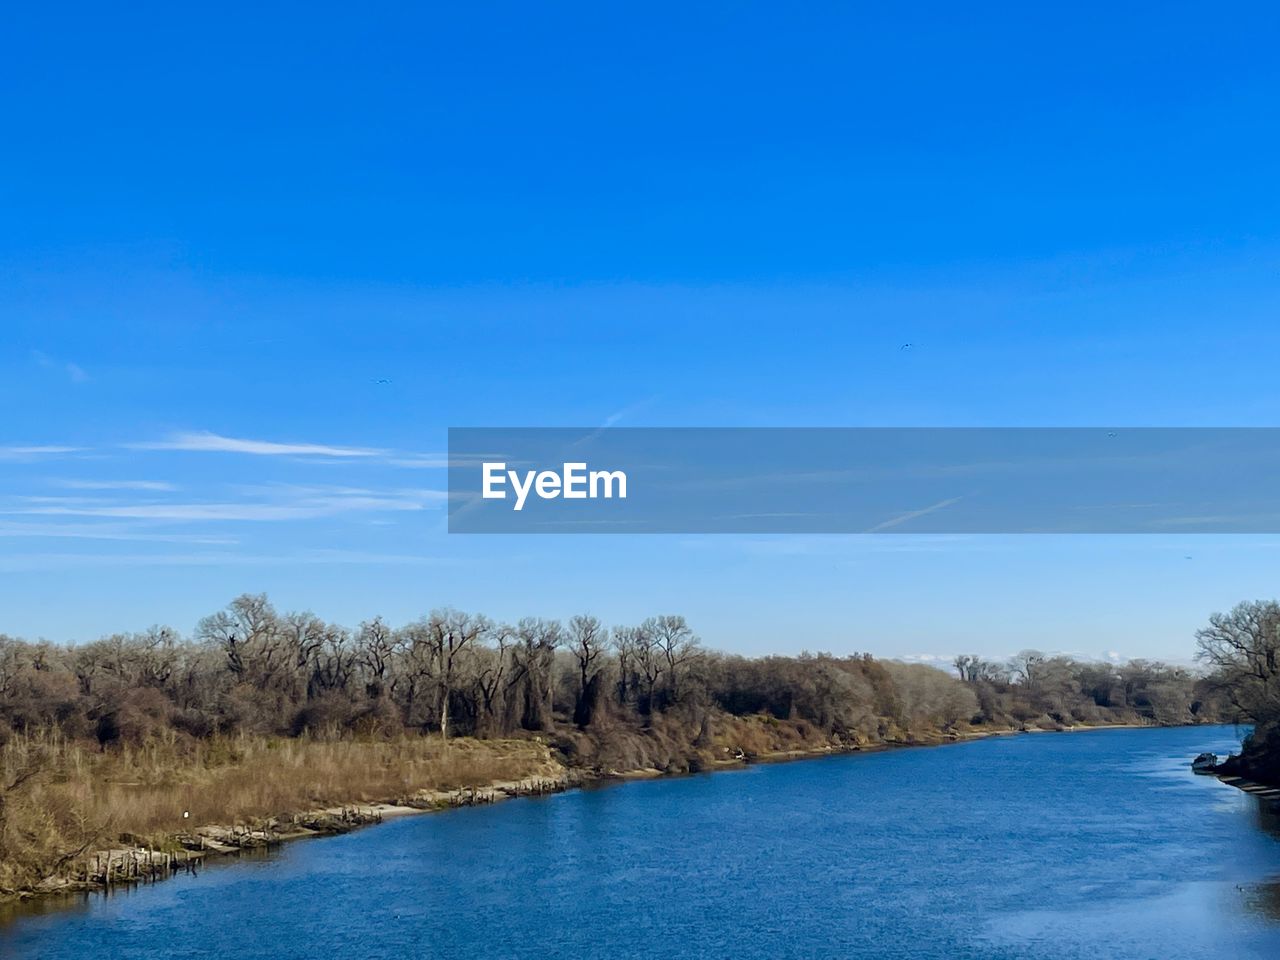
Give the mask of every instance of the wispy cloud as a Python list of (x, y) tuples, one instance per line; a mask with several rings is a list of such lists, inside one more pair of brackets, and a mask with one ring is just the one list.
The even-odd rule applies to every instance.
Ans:
[(105, 491), (124, 491), (169, 492), (177, 489), (176, 485), (162, 481), (140, 480), (99, 480), (59, 479), (53, 481), (53, 485), (66, 489)]
[(317, 508), (266, 504), (208, 503), (158, 504), (94, 506), (68, 504), (60, 506), (39, 506), (7, 512), (22, 515), (87, 517), (181, 521), (260, 521), (306, 519), (323, 516), (330, 512)]
[(15, 539), (57, 539), (177, 543), (207, 545), (234, 546), (240, 542), (236, 537), (201, 534), (161, 533), (135, 529), (125, 525), (106, 523), (18, 522), (0, 521), (0, 538)]
[(31, 350), (31, 356), (33, 361), (43, 368), (62, 372), (73, 382), (79, 383), (88, 381), (90, 378), (86, 371), (77, 363), (58, 360), (38, 350)]
[(714, 519), (731, 520), (781, 519), (788, 519), (809, 518), (828, 515), (809, 512), (765, 512), (761, 513), (746, 513), (726, 515)]
[(230, 486), (235, 492), (248, 496), (295, 500), (306, 498), (358, 497), (379, 495), (379, 492), (367, 487), (346, 486), (334, 484), (304, 484), (283, 482), (237, 484)]
[(273, 502), (327, 505), (345, 505), (356, 508), (375, 508), (387, 504), (438, 505), (448, 500), (448, 491), (427, 488), (403, 487), (379, 490), (363, 487), (317, 484), (277, 483), (239, 485), (233, 489), (247, 496), (263, 498)]
[(612, 427), (622, 420), (652, 403), (658, 397), (650, 397), (617, 410), (605, 417), (600, 426), (590, 433), (571, 444), (571, 449), (591, 442), (601, 435), (604, 431)]
[(229, 437), (206, 431), (198, 432), (182, 432), (174, 434), (164, 440), (128, 444), (133, 449), (237, 453), (264, 456), (315, 456), (341, 458), (353, 458), (376, 457), (388, 453), (380, 449), (342, 446), (305, 442), (281, 442)]
[(1147, 522), (1150, 527), (1176, 527), (1219, 526), (1237, 524), (1244, 526), (1248, 523), (1274, 519), (1275, 514), (1255, 514), (1244, 512), (1237, 516), (1223, 514), (1213, 515), (1173, 517), (1159, 518)]
[[(187, 452), (234, 453), (256, 456), (305, 457), (309, 463), (340, 463), (356, 461), (373, 461), (390, 466), (412, 469), (446, 469), (452, 466), (476, 466), (487, 460), (504, 459), (502, 453), (470, 453), (451, 456), (446, 453), (419, 453), (380, 448), (347, 446), (301, 441), (277, 441), (227, 436), (208, 431), (185, 431), (175, 433), (159, 440), (129, 442), (119, 446), (129, 450)], [(23, 461), (87, 452), (89, 448), (60, 444), (0, 444), (0, 461)], [(56, 484), (67, 488), (86, 489), (149, 490), (156, 491), (176, 489), (171, 485), (160, 481), (58, 480)], [(512, 465), (525, 461), (508, 460)]]
[(531, 461), (512, 458), (502, 452), (492, 452), (484, 453), (469, 452), (452, 454), (424, 454), (414, 453), (398, 454), (387, 457), (384, 462), (388, 465), (413, 469), (446, 469), (452, 467), (479, 466), (486, 462), (500, 461), (512, 465), (529, 464)]
[(74, 517), (185, 522), (228, 521), (280, 521), (303, 520), (337, 516), (345, 513), (418, 511), (442, 504), (448, 499), (445, 491), (423, 490), (404, 490), (380, 494), (360, 490), (335, 492), (311, 488), (282, 487), (264, 502), (165, 502), (113, 503), (74, 497), (26, 497), (19, 506), (0, 507), (0, 513), (19, 516)]
[(314, 519), (357, 510), (423, 510), (423, 504), (384, 500), (367, 500), (361, 501), (341, 500), (325, 504), (318, 503), (309, 505), (217, 503), (189, 503), (95, 506), (44, 506), (15, 512), (23, 515), (67, 516), (184, 521), (276, 521)]
[(83, 448), (74, 446), (56, 445), (9, 445), (0, 447), (0, 460), (13, 461), (28, 461), (46, 457), (53, 457), (81, 452)]
[(914, 511), (910, 511), (882, 522), (870, 528), (867, 532), (874, 533), (889, 529), (912, 520), (946, 508), (962, 500), (964, 497), (953, 497)]
[(228, 566), (287, 566), (322, 564), (345, 565), (450, 565), (458, 562), (454, 559), (407, 554), (385, 554), (348, 550), (309, 550), (282, 554), (256, 554), (220, 551), (178, 554), (103, 554), (49, 553), (0, 556), (0, 572), (24, 572), (36, 570), (57, 570), (75, 567)]
[[(443, 454), (415, 454), (389, 458), (386, 462), (390, 465), (412, 469), (428, 469), (447, 468), (451, 465), (448, 456)], [(453, 465), (463, 465), (460, 461)]]
[(1005, 549), (993, 539), (964, 534), (894, 534), (872, 535), (791, 534), (725, 535), (715, 534), (680, 540), (679, 545), (685, 549), (699, 551), (726, 551), (760, 557), (808, 557), (829, 558), (838, 563), (856, 562), (866, 555), (889, 553), (939, 553), (959, 550), (969, 552)]

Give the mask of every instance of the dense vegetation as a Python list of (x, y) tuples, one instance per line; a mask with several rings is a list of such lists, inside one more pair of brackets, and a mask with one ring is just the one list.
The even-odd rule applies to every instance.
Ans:
[(1223, 771), (1238, 773), (1259, 781), (1280, 784), (1280, 604), (1275, 601), (1255, 601), (1238, 604), (1229, 614), (1216, 613), (1210, 619), (1209, 625), (1196, 633), (1201, 657), (1211, 668), (1218, 695), (1233, 715), (1254, 725), (1254, 731), (1246, 738), (1241, 756), (1230, 761)]
[(980, 729), (1058, 728), (1083, 723), (1185, 723), (1219, 719), (1218, 683), (1155, 662), (1095, 663), (1025, 651), (1006, 663), (958, 656), (954, 674), (926, 665), (820, 654), (752, 659), (705, 650), (682, 616), (656, 616), (634, 625), (609, 628), (593, 616), (505, 623), (446, 609), (397, 628), (376, 617), (348, 630), (306, 613), (281, 614), (262, 596), (243, 596), (199, 623), (190, 639), (161, 627), (73, 647), (0, 637), (0, 892), (21, 887), (123, 831), (155, 838), (181, 829), (183, 809), (226, 820), (278, 814), (289, 806), (388, 797), (566, 767), (592, 776), (637, 769), (689, 770), (740, 757), (894, 742), (930, 742)]
[(56, 730), (66, 738), (137, 746), (162, 733), (200, 740), (216, 734), (335, 735), (347, 730), (367, 735), (407, 730), (487, 737), (552, 731), (567, 723), (585, 731), (613, 726), (651, 727), (656, 717), (676, 714), (700, 730), (709, 714), (760, 715), (810, 724), (827, 734), (863, 742), (967, 724), (1052, 725), (1124, 721), (1191, 722), (1213, 706), (1211, 687), (1184, 669), (1136, 660), (1125, 664), (1083, 662), (1026, 651), (1006, 663), (966, 656), (955, 659), (956, 678), (933, 667), (823, 654), (751, 659), (706, 651), (681, 616), (655, 616), (638, 625), (608, 628), (594, 616), (575, 616), (565, 623), (532, 618), (508, 625), (452, 610), (438, 611), (397, 629), (376, 617), (349, 631), (308, 613), (279, 614), (264, 596), (245, 596), (199, 623), (190, 641), (161, 627), (72, 647), (0, 637), (0, 722), (9, 731)]

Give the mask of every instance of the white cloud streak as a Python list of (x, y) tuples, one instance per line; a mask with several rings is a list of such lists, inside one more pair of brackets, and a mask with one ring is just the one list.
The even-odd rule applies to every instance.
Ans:
[(41, 367), (47, 369), (60, 370), (73, 382), (78, 383), (87, 382), (90, 378), (86, 371), (77, 363), (59, 361), (38, 350), (32, 350), (31, 355), (33, 360)]
[(97, 480), (61, 479), (53, 481), (54, 485), (66, 489), (101, 491), (124, 491), (169, 492), (177, 489), (176, 485), (162, 481), (138, 480)]
[(653, 402), (658, 397), (651, 397), (622, 408), (608, 415), (596, 429), (573, 443), (570, 446), (575, 448), (590, 443), (600, 436), (605, 431), (632, 414)]
[(870, 528), (867, 532), (874, 533), (895, 527), (901, 524), (946, 508), (960, 501), (964, 497), (954, 497), (931, 505), (921, 509), (905, 513), (885, 521)]
[[(416, 455), (404, 457), (396, 457), (386, 460), (389, 465), (413, 469), (441, 469), (450, 467), (450, 461), (446, 455)], [(463, 465), (461, 461), (454, 465)]]
[(52, 553), (0, 556), (0, 572), (16, 573), (43, 570), (61, 570), (76, 567), (223, 566), (285, 566), (323, 564), (348, 565), (451, 565), (457, 561), (447, 558), (341, 550), (312, 550), (286, 554), (258, 555), (220, 551), (180, 554), (96, 554)]
[(207, 431), (175, 433), (165, 440), (128, 444), (131, 449), (234, 453), (263, 456), (315, 456), (341, 458), (364, 458), (385, 455), (387, 451), (381, 449), (339, 446), (304, 442), (280, 442), (228, 437)]
[(234, 537), (216, 535), (157, 533), (134, 529), (124, 525), (103, 523), (19, 522), (0, 521), (0, 538), (15, 539), (60, 539), (153, 542), (230, 546), (238, 544), (239, 540)]
[(87, 506), (39, 507), (16, 512), (23, 515), (96, 517), (102, 518), (180, 521), (284, 521), (322, 518), (356, 510), (421, 510), (424, 505), (399, 501), (366, 501), (360, 502), (348, 501), (307, 505), (214, 503), (178, 503), (91, 507)]
[(447, 492), (430, 490), (406, 490), (387, 495), (305, 495), (291, 499), (287, 498), (274, 502), (179, 502), (105, 503), (79, 498), (27, 498), (28, 506), (5, 509), (0, 507), (0, 514), (53, 517), (57, 516), (183, 522), (229, 521), (280, 521), (303, 520), (337, 516), (345, 513), (418, 511), (442, 504), (447, 500)]
[(11, 461), (28, 461), (46, 457), (54, 457), (81, 452), (84, 448), (73, 446), (44, 444), (46, 445), (14, 445), (0, 446), (0, 460)]

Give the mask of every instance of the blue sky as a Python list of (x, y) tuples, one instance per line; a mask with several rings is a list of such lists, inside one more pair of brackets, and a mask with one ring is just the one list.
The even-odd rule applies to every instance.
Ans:
[(594, 611), (609, 622), (683, 611), (710, 645), (747, 652), (824, 649), (897, 655), (1005, 654), (1030, 645), (1091, 655), (1189, 657), (1194, 629), (1215, 609), (1273, 594), (1280, 539), (1263, 537), (447, 537), (441, 505), (445, 429), (462, 425), (1066, 425), (1273, 426), (1280, 422), (1276, 384), (1280, 196), (1274, 186), (1280, 65), (1271, 52), (1277, 14), (1248, 3), (1219, 18), (1201, 5), (1077, 6), (1067, 13), (1012, 4), (874, 9), (843, 5), (646, 6), (643, 17), (593, 5), (471, 10), (367, 4), (351, 8), (223, 5), (212, 11), (31, 6), (8, 12), (0, 44), (0, 211), (0, 632), (75, 641), (164, 621), (182, 629), (247, 589), (350, 625), (377, 612), (401, 621), (446, 603), (509, 617)]

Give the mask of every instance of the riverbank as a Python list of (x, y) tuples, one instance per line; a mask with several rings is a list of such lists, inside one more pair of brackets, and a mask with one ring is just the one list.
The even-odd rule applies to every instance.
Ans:
[[(735, 719), (712, 744), (690, 754), (685, 763), (620, 768), (575, 766), (542, 738), (503, 741), (416, 739), (389, 743), (352, 741), (341, 744), (266, 741), (242, 743), (202, 777), (193, 770), (174, 769), (162, 782), (117, 781), (100, 784), (109, 804), (132, 813), (134, 830), (119, 831), (117, 843), (86, 845), (72, 856), (42, 865), (39, 882), (8, 891), (1, 899), (18, 899), (162, 880), (178, 872), (198, 870), (209, 858), (231, 856), (301, 838), (342, 833), (394, 817), (555, 793), (592, 783), (730, 769), (753, 763), (775, 763), (835, 755), (941, 745), (1030, 732), (1055, 732), (1036, 728), (972, 728), (950, 732), (934, 731), (860, 744), (827, 739), (806, 742), (805, 731), (768, 718)], [(1062, 727), (1060, 732), (1155, 726), (1124, 723)], [(737, 742), (752, 742), (757, 748), (747, 752)], [(180, 827), (165, 829), (170, 817), (177, 819)], [(300, 802), (304, 798), (320, 799), (323, 805)], [(143, 834), (135, 829), (144, 822), (151, 828)]]
[[(1168, 729), (1103, 729), (1060, 736), (1004, 736), (955, 742), (955, 749), (896, 749), (873, 756), (752, 765), (724, 776), (664, 777), (440, 816), (400, 816), (344, 837), (213, 860), (199, 878), (20, 904), (0, 920), (0, 955), (17, 960), (71, 960), (100, 953), (131, 958), (328, 957), (397, 960), (429, 947), (440, 956), (536, 959), (598, 955), (673, 960), (688, 954), (690, 942), (747, 958), (831, 955), (833, 945), (859, 956), (920, 960), (1094, 956), (1192, 958), (1277, 956), (1248, 939), (1276, 925), (1257, 912), (1273, 906), (1276, 820), (1259, 816), (1252, 801), (1205, 778), (1192, 779), (1184, 761), (1207, 748), (1223, 755), (1236, 736), (1230, 726)], [(1194, 872), (1186, 871), (1188, 848), (1202, 854)]]
[(1280, 787), (1247, 779), (1229, 774), (1217, 774), (1219, 780), (1244, 792), (1273, 804), (1280, 804)]

